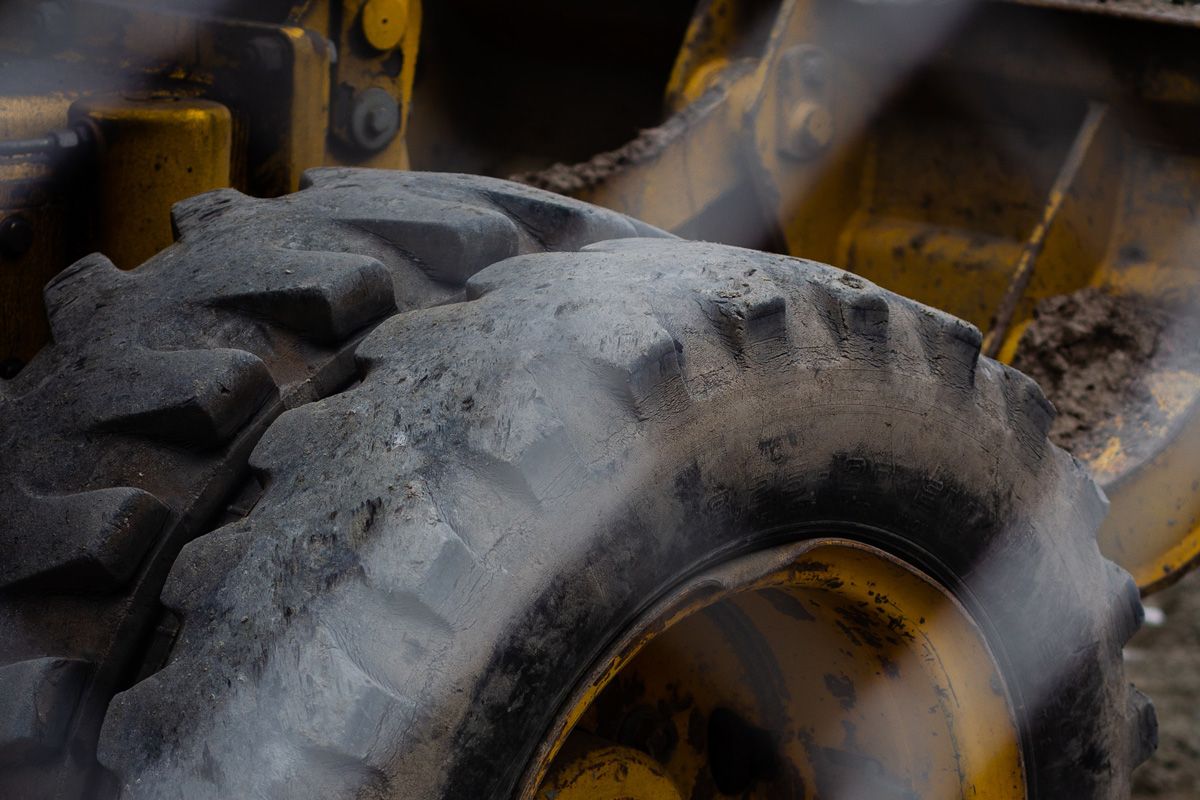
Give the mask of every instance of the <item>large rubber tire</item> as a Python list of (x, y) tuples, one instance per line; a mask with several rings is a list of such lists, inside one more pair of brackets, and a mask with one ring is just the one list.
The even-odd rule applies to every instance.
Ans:
[(0, 656), (0, 797), (31, 798), (111, 794), (93, 766), (100, 725), (112, 693), (160, 664), (173, 634), (174, 618), (159, 615), (158, 594), (180, 546), (255, 500), (257, 481), (247, 474), (246, 459), (263, 432), (282, 411), (337, 391), (356, 378), (353, 350), (365, 332), (392, 313), (463, 300), (465, 280), (488, 264), (517, 254), (578, 247), (595, 240), (662, 233), (620, 215), (516, 184), (475, 177), (333, 169), (309, 172), (306, 190), (278, 200), (257, 200), (226, 189), (184, 201), (172, 213), (180, 241), (136, 270), (122, 273), (100, 255), (87, 257), (57, 276), (44, 290), (54, 340), (12, 381), (0, 381)]
[(580, 252), (508, 258), (469, 279), (466, 301), (398, 315), (379, 326), (358, 349), (360, 383), (335, 396), (282, 414), (255, 449), (250, 464), (266, 490), (246, 516), (185, 546), (162, 596), (184, 621), (167, 666), (113, 699), (100, 750), (128, 797), (310, 797), (497, 798), (508, 797), (567, 696), (609, 643), (669, 588), (708, 565), (771, 544), (835, 530), (866, 539), (917, 564), (953, 589), (983, 626), (1015, 695), (1032, 795), (1049, 800), (1125, 797), (1130, 769), (1152, 745), (1153, 713), (1124, 681), (1120, 648), (1141, 620), (1137, 593), (1127, 575), (1100, 557), (1094, 538), (1106, 502), (1079, 464), (1045, 438), (1053, 410), (1029, 378), (979, 355), (978, 330), (827, 266), (715, 245), (640, 239), (589, 245)]
[[(109, 636), (96, 663), (137, 664), (157, 578), (182, 542), (206, 530), (232, 495), (231, 522), (185, 545), (161, 596), (183, 623), (163, 670), (149, 657), (144, 678), (110, 704), (99, 750), (124, 797), (311, 797), (498, 798), (508, 796), (564, 700), (608, 643), (669, 588), (707, 565), (772, 544), (836, 530), (866, 539), (916, 563), (951, 587), (982, 623), (1019, 704), (1030, 783), (1037, 798), (1123, 798), (1130, 769), (1151, 745), (1153, 713), (1124, 683), (1120, 649), (1141, 618), (1130, 579), (1099, 556), (1094, 537), (1105, 503), (1078, 463), (1045, 440), (1052, 411), (1032, 381), (979, 355), (976, 329), (826, 266), (726, 247), (648, 239), (607, 242), (575, 252), (509, 256), (635, 233), (630, 220), (494, 181), (330, 171), (294, 198), (264, 204), (220, 192), (181, 207), (182, 242), (131, 275), (91, 262), (48, 289), (57, 344), (7, 388), (9, 420), (43, 419), (48, 435), (5, 427), (19, 456), (11, 474), (42, 476), (4, 503), (14, 553), (65, 519), (76, 537), (10, 581), (2, 643), (21, 642), (15, 675), (36, 676), (4, 696), (16, 707), (88, 673), (70, 651), (33, 653), (58, 641), (34, 626), (39, 614), (64, 630), (97, 624), (105, 603), (45, 593), (87, 585), (139, 608), (142, 635)], [(404, 312), (380, 324), (348, 359), (357, 335), (399, 305)], [(319, 320), (306, 336), (284, 335), (300, 321)]]

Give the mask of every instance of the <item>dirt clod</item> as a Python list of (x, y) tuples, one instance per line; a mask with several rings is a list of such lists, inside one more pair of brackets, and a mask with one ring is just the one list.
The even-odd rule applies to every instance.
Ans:
[(556, 163), (543, 170), (512, 175), (509, 179), (558, 193), (574, 196), (601, 184), (629, 168), (652, 161), (673, 142), (682, 138), (697, 121), (710, 113), (723, 101), (728, 84), (745, 72), (749, 65), (741, 64), (729, 68), (726, 75), (692, 103), (671, 116), (658, 126), (641, 130), (635, 138), (615, 150), (599, 153), (586, 161), (574, 164)]
[(1033, 321), (1022, 336), (1013, 365), (1035, 379), (1059, 412), (1049, 434), (1056, 443), (1080, 457), (1103, 445), (1103, 426), (1123, 413), (1152, 401), (1143, 379), (1171, 315), (1164, 308), (1148, 300), (1133, 295), (1112, 295), (1094, 287), (1045, 299), (1036, 305)]
[(587, 161), (569, 165), (558, 163), (539, 171), (513, 175), (511, 179), (561, 194), (573, 195), (597, 185), (627, 168), (651, 160), (661, 152), (681, 132), (676, 128), (686, 128), (687, 122), (673, 117), (661, 126), (642, 130), (636, 138), (617, 149), (597, 154)]

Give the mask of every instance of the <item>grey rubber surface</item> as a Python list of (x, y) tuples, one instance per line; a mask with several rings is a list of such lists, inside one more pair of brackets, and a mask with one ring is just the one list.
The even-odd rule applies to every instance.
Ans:
[(591, 241), (657, 232), (620, 215), (510, 183), (467, 176), (329, 169), (309, 172), (304, 191), (276, 200), (257, 200), (226, 189), (183, 201), (172, 211), (179, 242), (134, 271), (122, 272), (101, 255), (88, 256), (58, 275), (44, 290), (54, 340), (13, 380), (0, 383), (0, 677), (0, 795), (11, 797), (76, 797), (90, 790), (102, 796), (114, 789), (94, 767), (94, 746), (108, 699), (169, 649), (176, 620), (160, 616), (157, 595), (179, 547), (223, 518), (225, 506), (254, 501), (256, 483), (246, 470), (247, 457), (263, 432), (282, 411), (327, 395), (357, 379), (353, 351), (363, 334), (391, 314), (463, 300), (465, 280), (489, 263), (522, 253), (577, 248)]
[(617, 634), (667, 590), (706, 565), (778, 543), (832, 532), (876, 543), (941, 579), (976, 616), (1003, 666), (1021, 721), (1029, 786), (1037, 798), (1119, 798), (1154, 739), (1153, 711), (1124, 681), (1120, 647), (1141, 621), (1137, 593), (1126, 575), (1101, 558), (1093, 538), (1106, 504), (1079, 464), (1045, 439), (1053, 410), (1029, 378), (978, 355), (978, 330), (822, 264), (664, 237), (628, 218), (509, 183), (469, 177), (322, 169), (299, 194), (267, 202), (219, 191), (179, 205), (179, 243), (127, 274), (98, 257), (86, 258), (46, 288), (55, 342), (1, 390), (3, 567), (0, 603), (0, 794), (19, 797), (503, 798), (510, 795), (564, 700)]
[(186, 545), (171, 572), (162, 599), (183, 621), (167, 665), (112, 701), (99, 750), (127, 797), (305, 797), (502, 798), (510, 795), (565, 698), (612, 638), (667, 589), (705, 565), (778, 542), (834, 531), (876, 543), (918, 564), (950, 586), (976, 615), (1005, 669), (1024, 731), (1027, 779), (1036, 798), (1118, 798), (1127, 795), (1129, 770), (1153, 745), (1153, 712), (1122, 678), (1121, 647), (1140, 622), (1140, 605), (1129, 577), (1100, 557), (1093, 537), (1106, 503), (1080, 465), (1045, 439), (1053, 410), (1029, 378), (978, 355), (979, 333), (972, 327), (824, 265), (709, 244), (633, 239), (501, 260), (469, 278), (465, 300), (394, 316), (376, 328), (357, 349), (359, 382), (335, 396), (285, 412), (258, 443), (249, 463), (265, 490), (249, 514)]

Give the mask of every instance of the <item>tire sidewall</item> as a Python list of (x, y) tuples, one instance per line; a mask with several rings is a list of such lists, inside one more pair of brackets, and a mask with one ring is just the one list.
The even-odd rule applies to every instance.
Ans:
[[(925, 376), (859, 369), (832, 369), (806, 374), (763, 373), (740, 399), (714, 397), (669, 420), (644, 420), (635, 446), (604, 475), (560, 499), (536, 519), (512, 554), (510, 587), (525, 586), (495, 650), (475, 689), (469, 718), (461, 727), (447, 797), (505, 796), (513, 791), (537, 744), (544, 740), (579, 681), (605, 659), (614, 640), (640, 622), (650, 604), (701, 570), (764, 548), (822, 536), (854, 539), (877, 546), (937, 578), (968, 608), (1001, 663), (1023, 733), (1022, 746), (1031, 797), (1109, 797), (1119, 779), (1104, 754), (1113, 748), (1115, 682), (1102, 651), (1120, 650), (1107, 632), (1104, 595), (1079, 589), (1105, 586), (1104, 565), (1094, 544), (1095, 513), (1076, 499), (1086, 480), (1073, 460), (1046, 442), (1023, 435), (984, 401), (948, 401), (940, 383)], [(536, 570), (521, 569), (532, 537), (542, 542)]]

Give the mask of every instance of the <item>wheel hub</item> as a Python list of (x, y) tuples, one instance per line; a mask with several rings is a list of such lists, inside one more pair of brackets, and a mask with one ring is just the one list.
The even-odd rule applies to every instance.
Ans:
[(995, 657), (965, 608), (931, 578), (876, 548), (841, 539), (820, 539), (748, 556), (696, 577), (657, 606), (581, 688), (543, 752), (522, 796), (560, 800), (612, 798), (793, 797), (904, 799), (965, 797), (1024, 798), (1026, 784), (1015, 715)]

